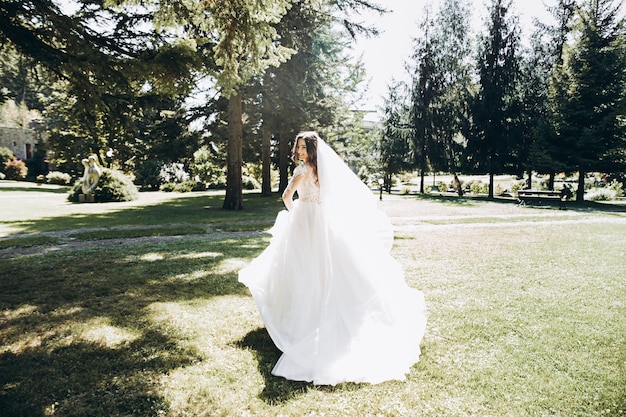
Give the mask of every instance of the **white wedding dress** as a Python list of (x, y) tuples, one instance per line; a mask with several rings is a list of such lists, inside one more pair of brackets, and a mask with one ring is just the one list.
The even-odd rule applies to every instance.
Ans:
[(277, 217), (269, 245), (261, 255), (239, 272), (239, 280), (250, 289), (269, 334), (282, 355), (272, 371), (273, 375), (321, 385), (333, 385), (343, 382), (362, 382), (377, 383), (387, 380), (403, 380), (411, 366), (419, 360), (421, 340), (426, 327), (426, 310), (423, 294), (405, 284), (403, 268), (389, 255), (393, 238), (390, 221), (376, 206), (375, 197), (323, 141), (318, 146), (319, 186), (303, 164), (294, 169), (294, 177), (305, 175), (292, 211), (282, 210)]

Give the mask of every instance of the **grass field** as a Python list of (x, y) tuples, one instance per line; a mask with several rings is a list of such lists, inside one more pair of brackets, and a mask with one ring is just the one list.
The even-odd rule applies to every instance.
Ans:
[(517, 207), (513, 202), (451, 197), (385, 196), (380, 207), (389, 214), (397, 230), (393, 254), (403, 264), (409, 285), (424, 291), (429, 309), (428, 329), (422, 345), (423, 355), (404, 380), (377, 384), (342, 384), (332, 388), (276, 378), (269, 373), (280, 354), (269, 339), (247, 289), (237, 282), (237, 271), (268, 245), (267, 230), (281, 206), (279, 198), (262, 198), (253, 193), (245, 195), (245, 210), (238, 212), (221, 211), (222, 193), (143, 193), (136, 203), (72, 204), (65, 201), (66, 188), (49, 186), (40, 187), (2, 181), (0, 187), (0, 415), (4, 416), (532, 416), (626, 416), (626, 211), (623, 206), (571, 204), (567, 209)]

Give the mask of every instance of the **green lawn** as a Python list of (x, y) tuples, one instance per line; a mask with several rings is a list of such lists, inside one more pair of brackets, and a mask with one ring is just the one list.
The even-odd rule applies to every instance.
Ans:
[(471, 199), (385, 196), (381, 205), (397, 227), (394, 255), (405, 266), (407, 282), (425, 293), (429, 309), (428, 329), (422, 345), (423, 356), (404, 381), (320, 387), (273, 377), (269, 372), (280, 354), (269, 339), (247, 289), (237, 282), (237, 271), (267, 246), (268, 236), (257, 231), (269, 228), (280, 205), (279, 197), (266, 199), (247, 193), (244, 212), (221, 211), (222, 194), (217, 192), (185, 194), (143, 193), (139, 201), (129, 203), (67, 204), (63, 188), (0, 184), (0, 369), (0, 414), (4, 416), (531, 416), (626, 416), (626, 213), (618, 206), (573, 206), (567, 210), (516, 207), (512, 202), (494, 202)]

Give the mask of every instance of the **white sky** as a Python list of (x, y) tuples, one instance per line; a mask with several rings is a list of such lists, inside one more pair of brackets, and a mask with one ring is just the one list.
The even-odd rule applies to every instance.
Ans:
[[(354, 56), (362, 55), (362, 59), (367, 71), (368, 87), (365, 98), (360, 108), (366, 110), (376, 111), (383, 105), (383, 99), (387, 94), (387, 87), (393, 77), (397, 80), (407, 80), (408, 76), (404, 68), (412, 52), (412, 39), (418, 35), (418, 25), (422, 18), (424, 9), (427, 4), (431, 2), (431, 11), (436, 12), (439, 0), (378, 0), (379, 4), (393, 11), (382, 16), (364, 16), (365, 21), (376, 26), (382, 32), (377, 38), (369, 39), (360, 39), (354, 49)], [(513, 13), (519, 16), (523, 37), (529, 36), (532, 30), (532, 18), (536, 17), (545, 22), (551, 22), (545, 5), (554, 5), (557, 0), (513, 0)], [(472, 6), (472, 25), (475, 32), (482, 31), (483, 18), (487, 13), (490, 0), (468, 0)], [(378, 119), (373, 113), (368, 119)]]

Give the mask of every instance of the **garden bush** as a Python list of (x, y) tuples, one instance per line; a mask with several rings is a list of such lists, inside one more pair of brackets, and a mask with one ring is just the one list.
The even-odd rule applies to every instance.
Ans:
[(0, 147), (0, 172), (4, 172), (4, 167), (5, 169), (6, 164), (13, 160), (14, 156), (13, 152), (8, 148), (4, 147)]
[(617, 197), (624, 195), (624, 184), (616, 179), (613, 179), (608, 185), (609, 188), (615, 191)]
[(523, 181), (517, 181), (511, 184), (511, 192), (515, 195), (517, 195), (518, 191), (524, 188), (526, 184), (525, 181), (521, 180)]
[(167, 192), (172, 192), (176, 191), (176, 185), (177, 184), (169, 182), (171, 183), (166, 183), (162, 184), (159, 188), (160, 191)]
[(158, 190), (162, 184), (162, 181), (159, 176), (161, 170), (162, 162), (157, 160), (147, 160), (139, 163), (135, 173), (136, 175), (136, 183), (145, 189), (152, 190)]
[(483, 183), (483, 182), (479, 180), (477, 181), (471, 181), (469, 185), (469, 187), (472, 193), (477, 194), (487, 194), (489, 190), (489, 184), (487, 183)]
[(166, 192), (183, 192), (202, 191), (206, 191), (206, 186), (204, 183), (196, 181), (191, 179), (180, 183), (175, 183), (169, 182), (161, 185), (160, 190)]
[(616, 199), (617, 194), (615, 190), (607, 187), (601, 188), (593, 188), (585, 194), (585, 199), (591, 201), (608, 201)]
[(57, 171), (50, 171), (45, 177), (47, 183), (52, 184), (65, 185), (69, 185), (71, 182), (71, 177), (69, 174)]
[(6, 179), (11, 180), (22, 180), (26, 178), (28, 174), (28, 169), (24, 161), (16, 159), (18, 158), (13, 157), (13, 159), (7, 163), (4, 167), (4, 172)]
[[(118, 171), (107, 168), (102, 168), (102, 172), (93, 194), (95, 202), (111, 202), (132, 201), (137, 199), (139, 195), (137, 188), (128, 177)], [(82, 180), (77, 180), (68, 196), (68, 201), (78, 202), (80, 193), (82, 195)]]

